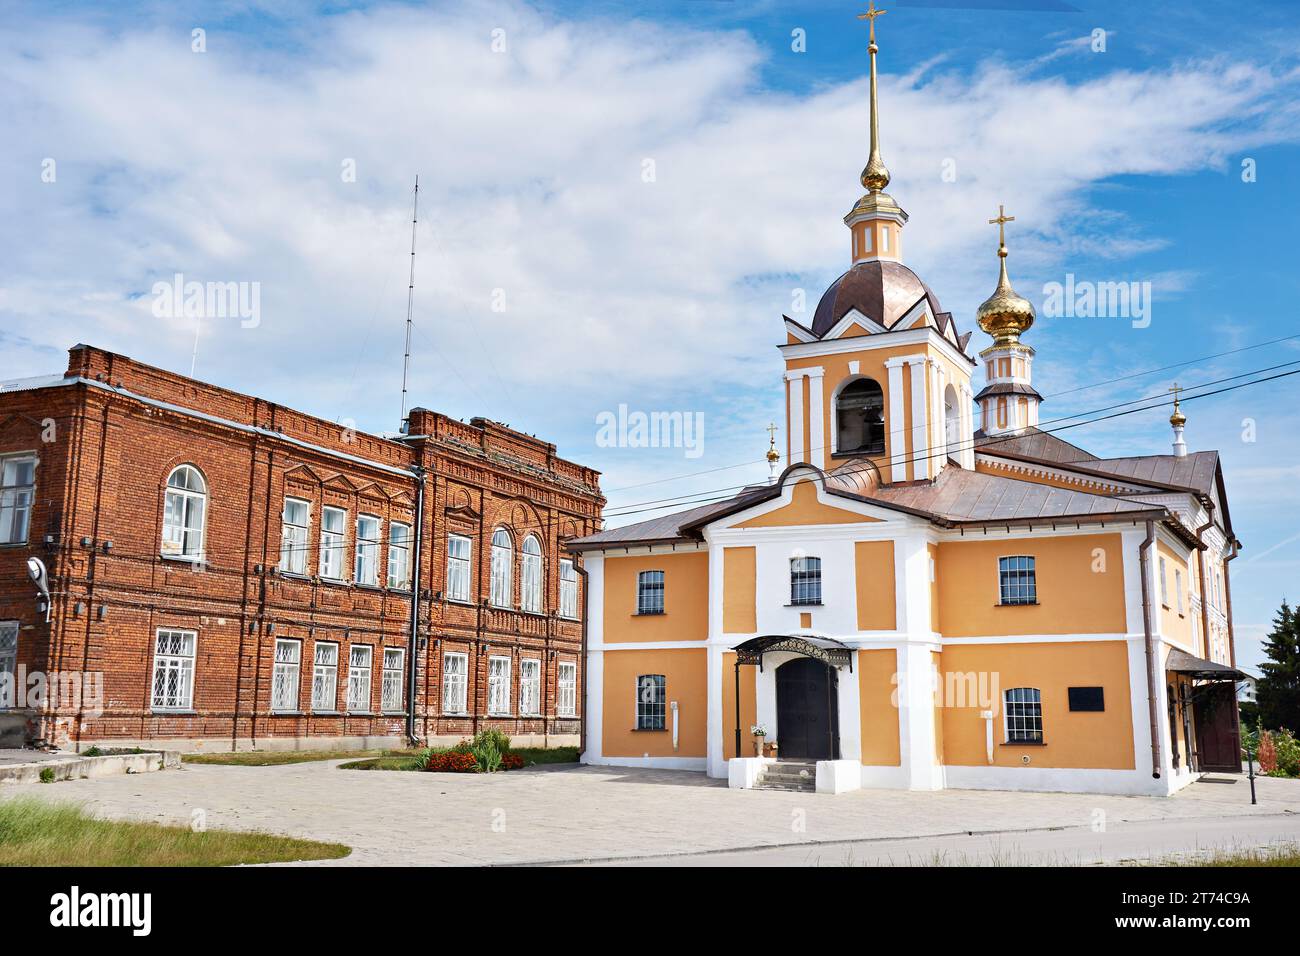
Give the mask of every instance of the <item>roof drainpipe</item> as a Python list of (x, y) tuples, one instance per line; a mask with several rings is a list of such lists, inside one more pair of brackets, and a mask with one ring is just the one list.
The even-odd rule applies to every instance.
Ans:
[(416, 481), (416, 498), (415, 523), (412, 546), (411, 591), (411, 612), (408, 651), (407, 721), (406, 732), (411, 745), (417, 747), (423, 742), (416, 736), (416, 702), (418, 683), (419, 637), (419, 600), (421, 577), (421, 557), (423, 549), (423, 534), (425, 483), (425, 472), (421, 466), (417, 465), (412, 468)]
[(1157, 779), (1161, 778), (1161, 759), (1157, 708), (1158, 690), (1155, 665), (1156, 651), (1153, 634), (1149, 577), (1149, 551), (1155, 540), (1155, 523), (1149, 518), (1146, 522), (1146, 536), (1139, 549), (1141, 586), (1146, 657), (1146, 672), (1148, 688), (1149, 721), (1152, 755), (1152, 777)]
[(579, 758), (585, 753), (586, 747), (587, 714), (588, 652), (588, 627), (589, 589), (588, 573), (578, 561), (579, 556), (575, 555), (574, 567), (582, 581), (582, 605), (580, 667), (582, 677), (581, 686)]

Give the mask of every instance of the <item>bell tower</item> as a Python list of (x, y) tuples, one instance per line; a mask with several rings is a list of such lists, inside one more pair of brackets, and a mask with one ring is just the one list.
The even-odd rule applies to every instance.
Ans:
[(1000, 277), (994, 292), (977, 310), (977, 321), (982, 330), (993, 337), (993, 344), (979, 353), (985, 367), (987, 384), (975, 398), (981, 409), (983, 433), (991, 436), (1015, 434), (1038, 425), (1039, 418), (1038, 407), (1043, 397), (1032, 387), (1032, 367), (1035, 350), (1020, 341), (1020, 336), (1031, 327), (1035, 319), (1035, 310), (1030, 302), (1017, 294), (1010, 284), (1006, 264), (1005, 224), (1014, 221), (1016, 217), (1007, 216), (1000, 204), (998, 216), (988, 221), (999, 228)]

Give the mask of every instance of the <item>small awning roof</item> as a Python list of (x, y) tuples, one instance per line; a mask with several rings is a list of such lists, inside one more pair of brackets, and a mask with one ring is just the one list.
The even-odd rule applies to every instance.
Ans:
[(1248, 677), (1245, 673), (1230, 666), (1200, 658), (1175, 648), (1170, 651), (1165, 667), (1167, 671), (1191, 675), (1196, 678), (1211, 680), (1242, 680)]
[(852, 666), (851, 648), (831, 638), (800, 634), (775, 634), (754, 637), (736, 646), (737, 664), (756, 664), (761, 666), (764, 653), (781, 651), (799, 654), (816, 659), (835, 667)]

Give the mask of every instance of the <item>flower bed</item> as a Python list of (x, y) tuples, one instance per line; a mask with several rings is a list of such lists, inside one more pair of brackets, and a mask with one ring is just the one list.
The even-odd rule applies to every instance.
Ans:
[(510, 753), (510, 738), (498, 731), (486, 730), (476, 735), (472, 741), (464, 741), (452, 748), (427, 751), (422, 769), (430, 772), (487, 773), (503, 770), (521, 769), (525, 762), (522, 755)]

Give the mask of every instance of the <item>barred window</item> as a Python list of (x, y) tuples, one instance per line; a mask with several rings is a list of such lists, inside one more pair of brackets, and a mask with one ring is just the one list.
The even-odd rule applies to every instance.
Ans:
[(192, 707), (192, 698), (197, 632), (171, 629), (159, 629), (156, 634), (156, 644), (154, 664), (152, 706), (159, 710), (184, 710)]
[(1035, 569), (1035, 558), (1031, 556), (1012, 556), (999, 558), (999, 581), (1000, 603), (1004, 605), (1024, 605), (1037, 603)]
[(383, 652), (383, 666), (381, 690), (382, 708), (384, 712), (400, 712), (403, 707), (404, 695), (403, 690), (404, 650), (400, 648), (385, 648)]
[(1039, 688), (1011, 688), (1004, 692), (1006, 743), (1043, 743), (1043, 729), (1041, 699)]
[(19, 621), (2, 621), (0, 625), (0, 711), (15, 706), (17, 697), (16, 678), (16, 662)]
[(449, 535), (447, 549), (447, 598), (452, 601), (467, 602), (471, 601), (471, 561), (472, 543), (469, 537), (458, 535)]
[(0, 544), (26, 544), (29, 530), (31, 509), (34, 496), (36, 457), (30, 454), (0, 458)]
[(391, 522), (390, 527), (387, 578), (388, 588), (405, 591), (410, 585), (411, 567), (411, 526), (402, 522)]
[(168, 478), (165, 492), (161, 553), (166, 556), (198, 561), (202, 559), (207, 499), (206, 483), (198, 470), (191, 465), (182, 465), (173, 470)]
[(345, 546), (346, 510), (326, 506), (322, 513), (319, 572), (321, 577), (334, 580), (342, 580)]
[(637, 614), (641, 615), (665, 613), (665, 580), (663, 571), (653, 570), (638, 573)]
[(491, 548), (491, 582), (490, 601), (495, 607), (507, 608), (511, 607), (513, 549), (510, 534), (503, 529), (497, 529), (493, 534)]
[(298, 710), (299, 670), (301, 654), (301, 642), (290, 639), (277, 639), (275, 643), (275, 655), (272, 690), (272, 710), (282, 712)]
[(666, 680), (664, 675), (641, 675), (637, 680), (636, 730), (664, 730), (666, 711)]
[(570, 662), (561, 662), (558, 666), (556, 710), (557, 716), (564, 717), (576, 717), (576, 676), (577, 664)]
[(577, 581), (578, 577), (573, 560), (561, 559), (560, 564), (560, 576), (559, 613), (561, 617), (573, 619), (577, 619)]
[(542, 592), (543, 566), (541, 545), (535, 535), (529, 535), (524, 541), (522, 549), (521, 570), (521, 610), (536, 612), (542, 611)]
[(520, 705), (519, 710), (520, 716), (537, 716), (541, 714), (540, 689), (541, 691), (540, 661), (532, 658), (521, 659), (520, 690)]
[(337, 674), (339, 645), (335, 643), (317, 642), (314, 648), (314, 664), (312, 694), (312, 708), (316, 711), (334, 711), (337, 707)]
[(282, 533), (280, 571), (303, 575), (307, 574), (307, 555), (310, 524), (310, 503), (304, 500), (286, 497), (282, 513)]
[(374, 515), (358, 515), (356, 529), (355, 580), (357, 584), (378, 586), (378, 562), (381, 527), (381, 519)]
[(791, 605), (816, 605), (821, 603), (821, 563), (818, 557), (797, 557), (790, 560), (791, 574)]
[(445, 714), (463, 714), (467, 712), (467, 654), (449, 652), (444, 654), (442, 696), (442, 709)]
[(350, 649), (350, 662), (348, 680), (347, 709), (353, 712), (369, 712), (371, 705), (371, 676), (372, 648), (367, 645), (353, 645)]
[(489, 715), (510, 716), (511, 695), (510, 691), (511, 669), (511, 659), (507, 657), (489, 657), (488, 703), (488, 711)]

